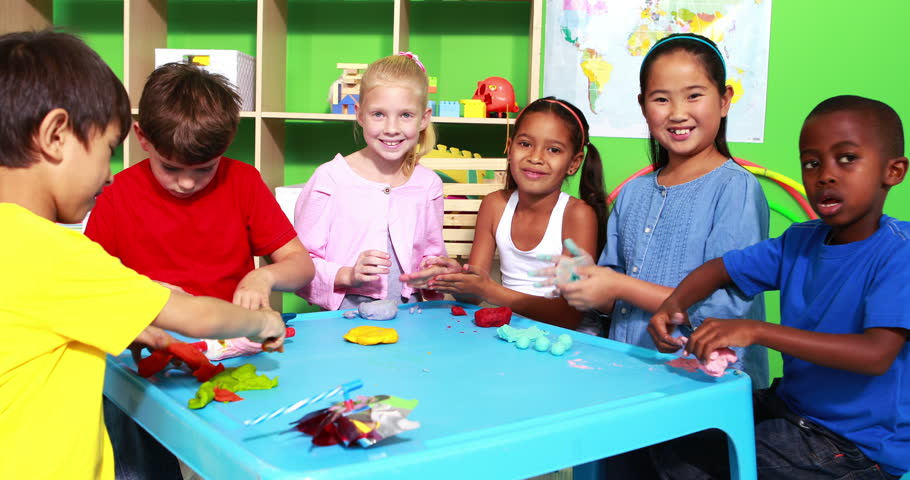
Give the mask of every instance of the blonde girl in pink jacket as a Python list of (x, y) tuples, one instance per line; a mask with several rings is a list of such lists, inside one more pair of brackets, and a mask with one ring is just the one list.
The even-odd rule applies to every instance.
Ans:
[(440, 294), (418, 290), (399, 279), (400, 275), (418, 271), (424, 259), (446, 255), (442, 237), (443, 201), (442, 182), (434, 172), (417, 164), (419, 158), (435, 145), (435, 133), (430, 123), (431, 111), (427, 106), (428, 80), (424, 67), (413, 53), (401, 53), (372, 62), (363, 76), (359, 103), (356, 107), (356, 119), (362, 130), (366, 147), (347, 156), (338, 155), (317, 169), (299, 196), (295, 210), (295, 227), (302, 242), (310, 253), (316, 269), (315, 279), (296, 293), (311, 303), (328, 310), (354, 308), (365, 301), (392, 299), (402, 302), (441, 298)]

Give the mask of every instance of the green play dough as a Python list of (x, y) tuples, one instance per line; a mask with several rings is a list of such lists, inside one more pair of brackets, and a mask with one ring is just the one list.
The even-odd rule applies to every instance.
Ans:
[(562, 356), (566, 351), (566, 345), (561, 342), (553, 343), (550, 349), (550, 353), (556, 356)]
[(540, 329), (534, 326), (525, 329), (515, 328), (507, 324), (497, 328), (497, 333), (500, 338), (509, 342), (516, 342), (522, 338), (526, 338), (529, 342), (535, 340), (536, 338), (546, 336), (549, 332)]
[(557, 340), (558, 343), (564, 344), (564, 345), (566, 349), (571, 348), (573, 341), (570, 335), (566, 334), (560, 334)]
[(214, 391), (215, 387), (235, 392), (248, 390), (269, 389), (278, 386), (278, 376), (271, 380), (265, 375), (256, 375), (256, 367), (251, 364), (245, 364), (238, 367), (227, 368), (200, 386), (194, 398), (188, 401), (189, 408), (194, 409), (203, 408), (214, 399)]
[(530, 339), (526, 337), (520, 337), (522, 338), (518, 338), (515, 342), (517, 348), (521, 349), (525, 349), (529, 348), (530, 344)]
[(536, 339), (534, 348), (538, 351), (542, 352), (546, 351), (550, 348), (551, 342), (548, 337), (544, 336)]

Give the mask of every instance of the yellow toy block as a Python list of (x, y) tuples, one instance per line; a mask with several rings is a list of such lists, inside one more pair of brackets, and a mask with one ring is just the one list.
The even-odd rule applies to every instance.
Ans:
[(463, 99), (459, 101), (463, 104), (463, 110), (464, 112), (463, 117), (468, 118), (486, 118), (486, 105), (483, 101), (476, 99)]

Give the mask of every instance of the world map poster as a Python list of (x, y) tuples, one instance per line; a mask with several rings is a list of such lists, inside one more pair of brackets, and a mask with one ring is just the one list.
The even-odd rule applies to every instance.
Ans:
[(713, 39), (724, 57), (727, 69), (727, 83), (734, 91), (728, 122), (727, 140), (738, 142), (762, 142), (764, 133), (771, 15), (771, 0), (549, 0), (547, 4), (544, 69), (544, 95), (570, 100), (584, 112), (591, 126), (591, 136), (648, 138), (647, 126), (637, 101), (639, 72), (643, 57), (657, 41), (671, 33), (695, 33)]

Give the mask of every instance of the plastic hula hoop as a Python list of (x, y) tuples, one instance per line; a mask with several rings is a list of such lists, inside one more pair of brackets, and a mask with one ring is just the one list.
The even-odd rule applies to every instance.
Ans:
[[(804, 187), (788, 177), (776, 172), (772, 171), (753, 162), (738, 158), (733, 158), (736, 162), (755, 175), (759, 176), (763, 176), (776, 183), (786, 191), (800, 206), (809, 219), (814, 219), (818, 218), (806, 199)], [(641, 169), (633, 174), (625, 180), (615, 189), (610, 193), (607, 199), (608, 205), (614, 202), (623, 187), (629, 182), (634, 179), (652, 172), (654, 168), (650, 165)], [(772, 207), (772, 202), (769, 202), (769, 208), (771, 208), (794, 222), (800, 221), (796, 215), (777, 204)]]

